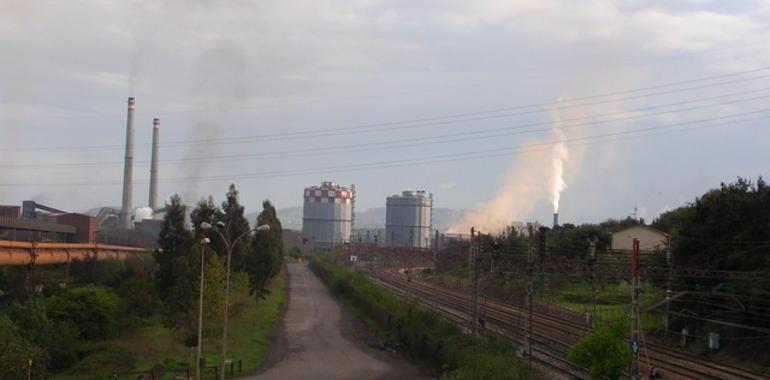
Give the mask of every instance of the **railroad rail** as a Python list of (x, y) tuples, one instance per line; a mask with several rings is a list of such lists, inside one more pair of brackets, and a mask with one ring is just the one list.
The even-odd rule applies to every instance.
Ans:
[(121, 261), (151, 252), (146, 249), (131, 247), (96, 244), (41, 243), (6, 241), (0, 241), (0, 266), (27, 266), (61, 264), (77, 261), (93, 260), (97, 261), (114, 260)]
[[(756, 379), (770, 379), (768, 376), (733, 366), (710, 362), (655, 343), (647, 343), (640, 356), (640, 369), (648, 372), (654, 367), (667, 379)], [(565, 359), (569, 347), (577, 342), (581, 336), (590, 331), (590, 325), (577, 320), (533, 311), (532, 318), (532, 359), (551, 368), (560, 367), (570, 363)], [(445, 315), (449, 315), (457, 321), (467, 321), (467, 310), (469, 310), (469, 300), (467, 294), (440, 287), (409, 277), (397, 271), (378, 271), (374, 276), (378, 283), (397, 294), (414, 297), (429, 305), (436, 304), (438, 311)], [(487, 329), (501, 334), (520, 344), (525, 345), (527, 309), (487, 297), (480, 304), (480, 313), (486, 321)], [(571, 378), (581, 378), (573, 364), (572, 369), (575, 373), (567, 373), (571, 369), (557, 370)]]

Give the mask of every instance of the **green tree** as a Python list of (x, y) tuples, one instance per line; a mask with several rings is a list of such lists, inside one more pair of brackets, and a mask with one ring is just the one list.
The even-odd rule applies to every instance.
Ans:
[(46, 378), (46, 373), (47, 359), (44, 350), (32, 344), (31, 342), (24, 338), (19, 327), (12, 322), (7, 316), (0, 314), (0, 380), (9, 380), (26, 379), (28, 375), (30, 359), (32, 362), (32, 379), (42, 379)]
[(216, 255), (207, 255), (204, 285), (204, 326), (208, 325), (207, 332), (212, 335), (220, 331), (217, 328), (222, 320), (224, 308), (224, 302), (226, 271), (225, 262), (223, 257)]
[(676, 265), (704, 267), (721, 270), (770, 270), (770, 262), (766, 247), (770, 237), (770, 188), (760, 176), (755, 185), (749, 180), (738, 178), (735, 183), (721, 184), (720, 188), (708, 192), (695, 200), (694, 204), (662, 215), (656, 223), (661, 224), (671, 221), (672, 227)]
[(282, 237), (282, 228), (281, 223), (277, 216), (276, 210), (269, 200), (263, 201), (263, 211), (257, 216), (256, 225), (270, 225), (269, 231), (262, 231), (255, 234), (252, 241), (250, 254), (246, 256), (245, 265), (245, 269), (249, 276), (250, 288), (250, 293), (254, 295), (257, 300), (265, 298), (269, 293), (267, 286), (270, 280), (279, 272), (283, 262), (284, 251)]
[(203, 230), (201, 226), (203, 222), (207, 222), (213, 224), (223, 219), (223, 213), (214, 202), (213, 198), (210, 196), (205, 199), (201, 199), (191, 213), (190, 217), (194, 231), (195, 241), (198, 242), (204, 237), (208, 237), (210, 241), (209, 245), (215, 253), (223, 255), (225, 251), (225, 246), (218, 234)]
[[(220, 219), (224, 224), (228, 226), (229, 238), (234, 240), (237, 237), (248, 232), (251, 228), (248, 221), (244, 216), (245, 209), (239, 202), (239, 193), (236, 189), (234, 184), (231, 184), (226, 195), (226, 199), (222, 204), (222, 211), (220, 215)], [(236, 271), (243, 269), (246, 255), (249, 251), (249, 239), (243, 239), (233, 248), (231, 268)], [(217, 251), (221, 254), (227, 253), (224, 249)]]
[(119, 331), (119, 321), (123, 308), (122, 300), (110, 288), (92, 285), (88, 285), (80, 287), (69, 289), (62, 295), (48, 299), (46, 308), (48, 316), (53, 320), (71, 322), (78, 327), (80, 337), (86, 339), (99, 339), (112, 337), (117, 335)]
[(590, 376), (594, 379), (619, 379), (623, 370), (631, 365), (634, 356), (625, 337), (625, 327), (621, 324), (615, 324), (610, 326), (599, 327), (589, 334), (581, 338), (579, 342), (569, 350), (568, 359), (588, 369)]
[(160, 295), (165, 307), (165, 316), (164, 321), (167, 326), (177, 327), (188, 321), (195, 305), (198, 274), (196, 270), (195, 256), (193, 250), (194, 240), (193, 235), (186, 227), (186, 207), (179, 196), (175, 194), (166, 205), (167, 209), (162, 229), (158, 241), (160, 249), (154, 253), (158, 266), (156, 280)]

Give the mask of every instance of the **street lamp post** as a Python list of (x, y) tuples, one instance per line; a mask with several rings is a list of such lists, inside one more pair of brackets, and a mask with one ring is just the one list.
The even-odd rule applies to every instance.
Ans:
[(238, 236), (231, 242), (230, 239), (230, 223), (226, 225), (220, 221), (215, 224), (220, 228), (216, 228), (207, 222), (202, 222), (201, 227), (205, 230), (212, 230), (217, 233), (224, 242), (227, 253), (226, 262), (226, 278), (225, 289), (224, 312), (223, 330), (222, 353), (222, 363), (220, 375), (221, 380), (225, 380), (225, 373), (227, 345), (228, 325), (229, 292), (230, 286), (231, 258), (233, 249), (241, 239), (253, 232), (266, 231), (270, 229), (270, 225), (261, 225), (245, 232)]
[(210, 243), (209, 238), (205, 237), (201, 241), (201, 262), (199, 292), (198, 319), (197, 344), (196, 367), (196, 380), (201, 380), (201, 369), (202, 347), (202, 334), (203, 312), (204, 280), (205, 281), (204, 273), (205, 263), (205, 246)]

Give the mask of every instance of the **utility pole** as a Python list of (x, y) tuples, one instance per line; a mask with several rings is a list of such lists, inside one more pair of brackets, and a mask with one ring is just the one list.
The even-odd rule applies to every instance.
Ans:
[[(437, 287), (437, 276), (438, 274), (437, 269), (438, 245), (439, 236), (439, 232), (437, 229), (435, 232), (435, 237), (433, 249), (433, 253), (432, 284), (434, 292), (436, 291)], [(437, 307), (435, 296), (433, 299), (433, 310), (435, 311)]]
[(528, 224), (528, 233), (529, 231), (527, 262), (527, 288), (526, 301), (527, 311), (526, 326), (525, 343), (527, 359), (530, 363), (532, 358), (532, 344), (533, 304), (532, 300), (533, 292), (533, 253), (534, 249), (532, 240), (534, 232), (533, 224)]
[(670, 302), (672, 294), (673, 270), (673, 262), (671, 240), (669, 236), (666, 243), (666, 260), (668, 268), (667, 279), (666, 299), (665, 314), (664, 337), (668, 338), (669, 326), (669, 316)]
[(471, 228), (469, 252), (469, 280), (471, 281), (470, 288), (470, 312), (469, 314), (471, 326), (471, 332), (474, 336), (478, 334), (478, 275), (476, 265), (478, 250), (476, 239), (477, 232), (476, 234), (475, 228)]
[(598, 299), (598, 288), (596, 287), (595, 274), (596, 250), (596, 237), (590, 239), (589, 244), (588, 256), (587, 260), (589, 268), (590, 274), (590, 283), (592, 291), (591, 305), (588, 323), (592, 326), (596, 318), (596, 306)]
[(637, 379), (639, 372), (639, 351), (640, 353), (639, 341), (640, 334), (639, 327), (639, 303), (638, 299), (639, 295), (639, 240), (633, 238), (633, 244), (631, 270), (632, 299), (631, 306), (631, 347), (634, 354), (634, 363), (632, 369), (632, 379)]
[(543, 282), (545, 297), (546, 301), (550, 304), (550, 277), (546, 274), (545, 267), (545, 258), (547, 254), (546, 247), (546, 235), (548, 228), (543, 226), (539, 228), (539, 268)]
[(202, 342), (203, 308), (204, 290), (205, 279), (204, 275), (205, 265), (205, 255), (206, 245), (211, 241), (207, 238), (203, 238), (201, 241), (201, 253), (199, 294), (198, 317), (196, 364), (196, 380), (201, 380)]

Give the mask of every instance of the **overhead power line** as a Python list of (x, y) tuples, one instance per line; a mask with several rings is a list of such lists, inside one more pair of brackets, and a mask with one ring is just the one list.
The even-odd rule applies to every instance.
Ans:
[[(381, 122), (318, 130), (312, 130), (212, 139), (198, 139), (169, 141), (164, 143), (164, 147), (193, 145), (198, 144), (218, 144), (231, 142), (254, 141), (268, 141), (294, 139), (305, 139), (332, 136), (355, 133), (371, 133), (411, 128), (420, 128), (455, 123), (517, 116), (570, 109), (595, 105), (638, 99), (646, 97), (656, 96), (758, 80), (770, 75), (753, 76), (725, 81), (647, 94), (641, 94), (623, 98), (613, 98), (596, 102), (576, 104), (571, 103), (626, 94), (633, 94), (646, 91), (679, 86), (718, 79), (731, 78), (770, 70), (769, 66), (761, 68), (683, 81), (673, 82), (650, 86), (574, 98), (560, 102), (547, 102), (485, 110), (387, 122)], [(0, 149), (0, 151), (90, 150), (113, 149), (122, 149), (124, 144), (107, 144), (103, 145), (28, 147), (12, 147)], [(520, 112), (498, 114), (502, 112), (527, 109), (538, 107), (548, 107)], [(150, 147), (149, 143), (135, 144), (136, 147)]]
[[(588, 145), (592, 143), (614, 141), (612, 138), (619, 140), (646, 137), (656, 135), (665, 130), (686, 125), (696, 125), (688, 130), (696, 130), (737, 124), (752, 121), (768, 119), (770, 115), (764, 115), (752, 118), (726, 121), (721, 123), (706, 125), (697, 125), (701, 123), (705, 123), (732, 118), (738, 116), (755, 115), (770, 112), (770, 108), (753, 111), (703, 119), (619, 132), (615, 132), (561, 140), (521, 145), (510, 147), (484, 150), (461, 153), (454, 153), (424, 157), (411, 158), (378, 162), (277, 171), (253, 173), (237, 173), (221, 175), (168, 178), (161, 179), (163, 183), (205, 182), (225, 180), (249, 179), (283, 177), (344, 171), (354, 171), (379, 169), (395, 167), (425, 165), (446, 162), (477, 159), (507, 155), (514, 153), (528, 153), (549, 149), (555, 144), (562, 142), (568, 145)], [(120, 179), (110, 181), (96, 181), (56, 183), (0, 183), (0, 187), (59, 186), (85, 186), (120, 185)], [(647, 135), (635, 135), (647, 132), (654, 132)], [(681, 132), (685, 130), (675, 130), (667, 132)]]
[[(433, 136), (405, 138), (390, 140), (292, 150), (257, 153), (222, 155), (195, 157), (188, 157), (181, 159), (164, 160), (163, 165), (180, 164), (193, 164), (204, 161), (215, 161), (219, 162), (237, 160), (276, 157), (301, 156), (360, 151), (421, 146), (478, 140), (550, 131), (552, 127), (533, 129), (523, 129), (528, 127), (545, 126), (553, 125), (551, 121), (522, 124), (518, 125), (460, 132)], [(559, 122), (565, 123), (602, 117), (631, 114), (627, 117), (602, 120), (584, 123), (561, 125), (559, 129), (570, 129), (605, 124), (614, 122), (627, 121), (678, 113), (717, 106), (722, 106), (770, 98), (770, 94), (719, 102), (698, 105), (690, 107), (652, 113), (639, 113), (647, 111), (681, 105), (707, 102), (737, 95), (746, 95), (767, 92), (770, 88), (763, 88), (755, 90), (737, 92), (665, 104), (656, 105), (621, 111), (563, 119)], [(94, 167), (123, 165), (123, 161), (97, 161), (95, 162), (18, 164), (0, 164), (0, 168), (20, 169), (39, 168)], [(149, 164), (148, 160), (135, 161), (136, 164)], [(466, 136), (481, 135), (474, 137)]]

